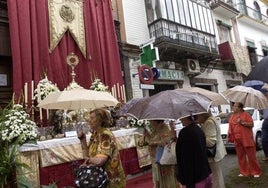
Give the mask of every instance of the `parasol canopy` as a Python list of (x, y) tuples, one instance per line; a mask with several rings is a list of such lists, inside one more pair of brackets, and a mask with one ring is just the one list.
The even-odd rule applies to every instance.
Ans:
[(64, 109), (68, 110), (87, 109), (91, 109), (103, 107), (115, 106), (119, 103), (117, 99), (112, 96), (109, 92), (90, 90), (82, 88), (77, 88), (70, 90), (66, 90), (59, 92), (53, 93), (49, 95), (43, 100), (39, 103), (38, 107), (40, 107), (46, 109)]
[(258, 109), (263, 109), (268, 108), (268, 101), (265, 95), (260, 91), (253, 89), (253, 88), (240, 85), (239, 85), (222, 92), (222, 93), (225, 97), (227, 99), (233, 102), (239, 102), (243, 103), (245, 107), (250, 107)]

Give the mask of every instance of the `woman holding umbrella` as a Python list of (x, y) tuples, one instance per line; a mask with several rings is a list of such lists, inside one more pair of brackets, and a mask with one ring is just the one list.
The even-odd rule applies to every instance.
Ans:
[[(157, 146), (165, 146), (165, 145), (170, 143), (176, 138), (176, 134), (170, 130), (163, 120), (150, 120), (150, 122), (152, 129), (152, 133), (148, 133), (145, 128), (145, 137), (150, 147), (149, 148), (152, 166), (152, 175), (154, 186), (154, 188), (175, 188), (180, 187), (180, 185), (177, 181), (174, 174), (174, 165), (162, 165), (158, 163), (155, 162), (155, 158), (156, 154)], [(172, 129), (173, 129), (174, 132), (174, 126)]]
[(262, 173), (261, 169), (256, 157), (256, 152), (255, 143), (254, 141), (252, 129), (253, 125), (253, 120), (249, 113), (245, 112), (243, 109), (243, 104), (238, 102), (234, 102), (232, 106), (233, 110), (233, 114), (230, 116), (229, 123), (228, 141), (233, 142), (234, 142), (235, 147), (238, 159), (239, 168), (240, 174), (238, 175), (239, 177), (248, 176), (252, 175), (255, 178), (259, 178)]

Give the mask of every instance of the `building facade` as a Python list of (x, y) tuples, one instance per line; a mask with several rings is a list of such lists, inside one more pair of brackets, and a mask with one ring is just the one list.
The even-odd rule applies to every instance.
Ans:
[[(149, 96), (164, 90), (190, 86), (196, 86), (217, 92), (221, 92), (229, 88), (243, 83), (252, 66), (264, 56), (266, 55), (265, 49), (265, 45), (268, 35), (263, 32), (268, 25), (263, 21), (266, 17), (267, 6), (264, 2), (258, 1), (208, 1), (186, 0), (139, 0), (135, 1), (125, 0), (117, 0), (112, 2), (117, 5), (114, 11), (118, 13), (117, 19), (120, 23), (122, 64), (124, 65), (124, 77), (126, 85), (128, 99), (145, 96)], [(161, 76), (153, 81), (152, 86), (145, 87), (140, 82), (138, 68), (141, 64), (140, 57), (142, 50), (140, 46), (152, 40), (154, 47), (157, 47), (159, 52), (159, 60), (155, 62), (156, 67), (159, 71)], [(258, 3), (260, 9), (263, 13), (256, 19), (242, 11), (241, 8), (249, 10), (251, 6), (256, 8)], [(223, 106), (221, 110), (226, 111), (230, 106)], [(259, 42), (253, 46), (252, 39)], [(258, 33), (258, 39), (252, 36)], [(251, 27), (253, 21), (257, 26)]]

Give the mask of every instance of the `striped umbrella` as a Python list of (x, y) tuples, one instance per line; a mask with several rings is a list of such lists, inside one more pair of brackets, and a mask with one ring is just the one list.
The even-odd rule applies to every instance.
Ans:
[(222, 92), (222, 93), (225, 97), (227, 99), (232, 102), (239, 102), (243, 103), (245, 107), (250, 107), (258, 109), (263, 109), (268, 108), (268, 101), (265, 95), (261, 92), (250, 87), (242, 86), (243, 85), (239, 85)]

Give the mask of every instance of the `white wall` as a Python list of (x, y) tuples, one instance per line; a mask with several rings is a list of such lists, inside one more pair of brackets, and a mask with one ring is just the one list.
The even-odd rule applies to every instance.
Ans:
[[(256, 53), (259, 55), (263, 55), (262, 49), (261, 48), (261, 42), (266, 42), (266, 45), (268, 45), (268, 32), (265, 32), (257, 29), (256, 27), (253, 27), (249, 25), (242, 22), (238, 22), (239, 34), (241, 42), (241, 45), (246, 46), (246, 40), (253, 41), (254, 41), (256, 48), (257, 46)], [(267, 27), (267, 31), (268, 31), (268, 25)]]

